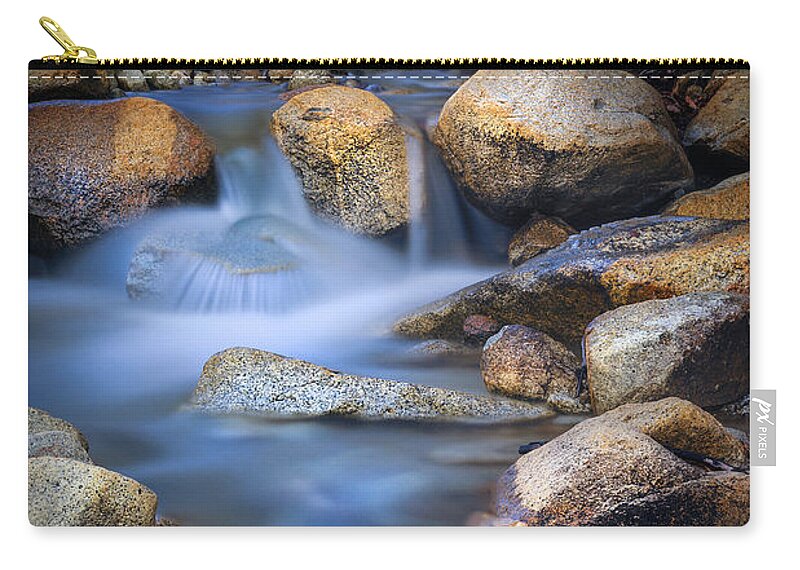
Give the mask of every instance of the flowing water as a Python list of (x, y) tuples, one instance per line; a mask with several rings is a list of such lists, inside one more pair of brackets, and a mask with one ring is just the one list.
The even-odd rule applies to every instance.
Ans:
[[(185, 405), (208, 356), (231, 346), (248, 346), (304, 359), (342, 371), (485, 393), (476, 362), (426, 362), (408, 355), (414, 342), (393, 337), (389, 329), (396, 316), (503, 269), (507, 233), (464, 202), (424, 132), (456, 87), (446, 82), (387, 82), (374, 87), (409, 127), (408, 143), (414, 220), (405, 234), (379, 240), (356, 237), (319, 219), (308, 209), (294, 173), (268, 132), (269, 117), (281, 104), (282, 86), (259, 83), (196, 87), (147, 94), (173, 106), (203, 128), (218, 144), (219, 202), (212, 207), (182, 207), (158, 211), (72, 254), (36, 267), (29, 281), (29, 403), (75, 423), (88, 437), (95, 462), (141, 481), (159, 494), (159, 514), (183, 524), (250, 525), (332, 525), (465, 524), (471, 513), (489, 509), (495, 479), (515, 460), (520, 443), (549, 438), (568, 429), (578, 418), (563, 416), (543, 421), (509, 425), (367, 422), (344, 419), (278, 420), (200, 414)], [(146, 236), (166, 232), (224, 235), (217, 247), (239, 251), (237, 239), (251, 231), (269, 231), (270, 241), (293, 260), (292, 270), (267, 273), (231, 271), (203, 256), (171, 266), (169, 294), (159, 302), (133, 301), (126, 294), (126, 274), (138, 245)]]

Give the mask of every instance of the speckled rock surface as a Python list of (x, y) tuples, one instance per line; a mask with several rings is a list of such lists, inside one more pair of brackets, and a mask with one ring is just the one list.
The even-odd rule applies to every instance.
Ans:
[(480, 358), (482, 348), (453, 341), (438, 339), (434, 339), (421, 342), (410, 348), (408, 352), (409, 356), (421, 360), (435, 360), (440, 359), (473, 361), (477, 362)]
[(28, 508), (30, 524), (38, 526), (154, 526), (157, 503), (156, 495), (146, 487), (133, 480), (104, 468), (71, 459), (51, 457), (36, 457), (28, 460), (29, 479), (28, 488)]
[(53, 100), (72, 99), (112, 99), (112, 89), (117, 86), (113, 74), (105, 71), (93, 69), (72, 70), (66, 69), (56, 70), (30, 70), (28, 84), (28, 99), (30, 103)]
[(29, 107), (29, 250), (34, 253), (44, 253), (80, 244), (140, 216), (152, 207), (191, 200), (207, 201), (214, 197), (213, 168), (214, 148), (209, 138), (184, 117), (165, 104), (142, 97), (133, 97), (107, 103), (40, 104)]
[(140, 70), (121, 70), (114, 73), (117, 81), (119, 88), (127, 92), (145, 92), (150, 90), (145, 74)]
[(28, 457), (40, 457), (44, 456), (68, 458), (84, 462), (91, 463), (88, 451), (77, 437), (71, 433), (63, 431), (45, 431), (41, 432), (28, 434)]
[[(433, 139), (454, 176), (471, 202), (495, 219), (512, 225), (522, 223), (534, 212), (558, 216), (577, 228), (657, 211), (676, 191), (693, 188), (693, 172), (657, 91), (640, 79), (573, 79), (591, 72), (575, 70), (478, 71), (444, 104)], [(630, 74), (614, 70), (610, 75), (624, 77)]]
[(28, 407), (28, 432), (29, 436), (41, 433), (56, 432), (62, 432), (66, 433), (78, 441), (81, 447), (88, 451), (89, 447), (88, 442), (83, 434), (74, 426), (68, 422), (60, 418), (53, 417), (45, 411), (36, 408)]
[(683, 143), (694, 160), (709, 160), (727, 168), (741, 167), (740, 171), (749, 169), (750, 125), (750, 85), (748, 79), (725, 79), (708, 102), (688, 125), (684, 134)]
[(581, 365), (580, 359), (563, 345), (542, 332), (520, 325), (508, 325), (488, 340), (484, 347), (480, 365), (483, 380), (489, 390), (510, 397), (543, 401), (562, 412), (574, 413), (589, 412), (588, 397), (576, 398), (578, 373)]
[(213, 355), (206, 363), (192, 398), (193, 405), (206, 410), (225, 413), (255, 413), (269, 415), (294, 416), (344, 415), (353, 417), (408, 420), (430, 419), (514, 420), (542, 417), (548, 414), (543, 406), (463, 393), (450, 390), (381, 379), (354, 376), (333, 371), (310, 363), (250, 348), (232, 348)]
[(683, 196), (668, 206), (664, 211), (664, 215), (695, 216), (709, 218), (739, 220), (750, 220), (750, 174), (748, 172), (727, 179), (707, 190), (693, 192)]
[(243, 220), (224, 230), (158, 234), (147, 237), (138, 247), (130, 263), (126, 283), (128, 295), (133, 299), (165, 299), (175, 292), (175, 280), (184, 277), (179, 270), (206, 261), (231, 274), (245, 275), (260, 274), (277, 274), (297, 270), (300, 261), (277, 242), (269, 230), (270, 219), (257, 217)]
[(287, 88), (289, 90), (305, 88), (310, 86), (331, 84), (335, 82), (332, 74), (328, 70), (308, 69), (302, 69), (292, 72)]
[(463, 320), (471, 314), (488, 314), (502, 324), (523, 324), (540, 330), (577, 350), (587, 324), (597, 316), (615, 307), (655, 298), (665, 298), (697, 291), (722, 291), (749, 293), (749, 224), (745, 222), (692, 218), (651, 216), (611, 223), (572, 236), (560, 246), (537, 256), (515, 268), (473, 285), (419, 309), (395, 323), (397, 334), (419, 338), (461, 339)]
[(719, 422), (714, 416), (688, 401), (675, 397), (669, 397), (656, 401), (639, 404), (628, 404), (620, 406), (604, 414), (606, 418), (620, 420), (654, 439), (662, 445), (667, 447), (689, 451), (724, 461), (733, 467), (748, 467), (749, 457), (747, 445)]
[(587, 379), (593, 411), (601, 413), (626, 403), (654, 401), (668, 396), (678, 396), (704, 407), (721, 406), (739, 399), (749, 391), (749, 296), (716, 292), (688, 294), (668, 299), (651, 300), (621, 307), (597, 317), (587, 327), (583, 343), (587, 369)]
[(511, 265), (517, 266), (541, 253), (561, 244), (571, 235), (576, 233), (576, 230), (558, 218), (546, 217), (535, 213), (528, 222), (513, 235), (508, 247), (508, 258)]
[(302, 180), (306, 199), (319, 214), (338, 223), (354, 232), (372, 235), (382, 235), (407, 223), (409, 218), (409, 177), (404, 133), (390, 108), (376, 96), (364, 90), (338, 86), (313, 89), (295, 96), (273, 114), (272, 130), (281, 149), (288, 157)]
[[(627, 422), (613, 415), (607, 414), (581, 422), (565, 433), (519, 459), (500, 479), (495, 510), (500, 519), (533, 526), (556, 525), (582, 526), (601, 525), (703, 525), (720, 526), (745, 524), (749, 517), (749, 476), (741, 473), (725, 472), (709, 472), (676, 456), (652, 437), (638, 429), (633, 421)], [(696, 434), (690, 433), (686, 440), (693, 447), (694, 437), (708, 435), (702, 430)], [(678, 420), (663, 416), (665, 425)]]

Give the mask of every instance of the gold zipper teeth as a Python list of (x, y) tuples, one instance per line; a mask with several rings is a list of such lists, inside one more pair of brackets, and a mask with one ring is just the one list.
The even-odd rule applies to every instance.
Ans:
[(622, 58), (590, 58), (528, 59), (506, 58), (446, 58), (424, 59), (368, 58), (320, 58), (316, 59), (274, 58), (226, 58), (204, 59), (152, 58), (115, 58), (99, 60), (97, 67), (178, 67), (197, 68), (290, 67), (341, 68), (378, 66), (376, 67), (422, 68), (471, 68), (495, 66), (508, 67), (567, 68), (615, 66), (670, 68), (675, 67), (747, 67), (748, 63), (744, 59), (721, 58), (670, 58), (654, 59)]

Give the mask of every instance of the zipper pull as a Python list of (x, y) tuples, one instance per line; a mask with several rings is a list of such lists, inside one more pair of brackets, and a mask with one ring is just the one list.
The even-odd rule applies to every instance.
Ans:
[(64, 53), (61, 55), (46, 56), (41, 59), (44, 61), (53, 61), (59, 63), (69, 62), (67, 63), (97, 64), (99, 60), (96, 53), (93, 49), (76, 45), (60, 25), (50, 18), (45, 16), (39, 19), (39, 23), (56, 42), (64, 49)]

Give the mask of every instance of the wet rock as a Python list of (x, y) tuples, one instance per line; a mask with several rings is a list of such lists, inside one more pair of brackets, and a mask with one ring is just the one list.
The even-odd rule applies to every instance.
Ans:
[[(644, 426), (658, 437), (658, 433), (681, 434), (681, 442), (691, 449), (703, 448), (702, 438), (709, 435), (707, 428), (683, 434), (685, 416), (666, 414), (652, 410), (639, 413), (632, 407), (629, 412), (633, 419), (626, 422), (617, 411), (581, 422), (567, 432), (523, 456), (500, 479), (495, 510), (499, 518), (532, 526), (561, 525), (577, 526), (610, 525), (724, 526), (745, 524), (749, 517), (749, 475), (736, 472), (710, 472), (698, 465), (684, 461), (640, 428)], [(717, 423), (715, 436), (724, 437), (725, 430)], [(658, 418), (656, 423), (641, 418), (650, 416)], [(735, 439), (730, 445), (739, 446)]]
[(738, 400), (749, 391), (749, 298), (743, 295), (715, 292), (703, 292), (684, 295), (668, 299), (651, 300), (618, 308), (599, 316), (588, 325), (584, 339), (588, 386), (594, 413), (601, 413), (626, 403), (657, 400), (669, 396), (676, 396), (689, 400), (702, 407), (715, 407)]
[(725, 291), (749, 294), (749, 223), (708, 219), (652, 216), (611, 223), (572, 236), (560, 246), (539, 255), (521, 265), (434, 302), (399, 320), (395, 325), (395, 332), (408, 337), (460, 339), (465, 318), (473, 314), (485, 314), (504, 324), (522, 324), (538, 329), (577, 350), (587, 324), (597, 316), (616, 307), (650, 299), (663, 298), (699, 291)]
[(548, 217), (535, 213), (528, 222), (514, 234), (508, 247), (508, 258), (511, 265), (517, 266), (541, 253), (561, 244), (571, 235), (577, 233), (573, 228), (558, 218)]
[(288, 91), (314, 86), (330, 84), (335, 82), (333, 75), (328, 70), (308, 69), (300, 69), (293, 72), (287, 86)]
[(28, 85), (28, 99), (30, 103), (53, 100), (72, 99), (108, 99), (112, 97), (111, 91), (116, 85), (112, 82), (113, 73), (92, 69), (70, 70), (30, 70)]
[(497, 333), (503, 326), (493, 318), (486, 315), (477, 314), (470, 315), (464, 319), (463, 330), (464, 337), (467, 343), (473, 344), (482, 345), (491, 337)]
[(28, 457), (48, 456), (72, 458), (77, 460), (91, 463), (88, 453), (88, 442), (82, 433), (74, 426), (62, 419), (53, 417), (43, 410), (28, 407)]
[(683, 141), (693, 162), (701, 170), (718, 170), (730, 174), (749, 170), (750, 122), (750, 103), (749, 80), (736, 78), (722, 79), (713, 96), (689, 124), (684, 134)]
[(150, 489), (131, 479), (98, 466), (67, 458), (47, 457), (35, 457), (28, 460), (28, 508), (30, 524), (37, 526), (151, 526), (155, 524), (157, 497)]
[(605, 418), (620, 420), (647, 435), (666, 447), (687, 451), (720, 460), (733, 467), (746, 468), (749, 464), (749, 455), (747, 445), (728, 428), (724, 427), (713, 415), (688, 401), (675, 397), (669, 397), (661, 400), (639, 404), (624, 404), (604, 414)]
[[(444, 105), (433, 137), (450, 169), (470, 201), (498, 221), (514, 225), (524, 222), (534, 212), (560, 217), (577, 228), (657, 211), (676, 192), (693, 188), (693, 173), (658, 93), (641, 79), (574, 79), (570, 76), (586, 76), (589, 71), (504, 70), (500, 78), (497, 71), (478, 71)], [(629, 77), (626, 72), (614, 71), (609, 75)]]
[(147, 79), (142, 71), (138, 70), (126, 70), (122, 71), (117, 71), (115, 75), (119, 88), (127, 92), (144, 92), (150, 90)]
[(95, 104), (47, 104), (30, 106), (29, 112), (29, 248), (32, 253), (40, 254), (80, 244), (140, 216), (152, 207), (188, 201), (209, 201), (215, 194), (213, 170), (214, 148), (209, 138), (192, 123), (165, 104), (144, 97), (134, 97), (107, 103)]
[(440, 360), (473, 360), (477, 361), (480, 357), (481, 351), (480, 347), (472, 346), (457, 342), (439, 339), (432, 339), (417, 344), (408, 351), (409, 355), (417, 359)]
[(354, 376), (337, 372), (306, 362), (255, 349), (233, 348), (216, 354), (207, 361), (192, 398), (194, 405), (205, 410), (227, 413), (251, 413), (284, 416), (307, 416), (340, 415), (367, 418), (414, 420), (419, 419), (455, 419), (498, 420), (531, 419), (544, 416), (548, 413), (543, 407), (532, 404), (496, 399), (439, 388), (381, 379)]
[(578, 374), (581, 364), (580, 359), (563, 345), (542, 332), (521, 325), (511, 325), (505, 327), (486, 342), (481, 359), (481, 374), (488, 390), (510, 397), (544, 401), (561, 412), (580, 413), (589, 411), (588, 398), (578, 399), (576, 395)]
[(725, 405), (719, 408), (718, 412), (723, 415), (742, 417), (749, 417), (750, 411), (750, 396), (748, 394), (736, 401)]
[(273, 114), (272, 128), (279, 146), (288, 157), (302, 180), (306, 199), (318, 213), (357, 233), (382, 235), (407, 223), (409, 214), (408, 168), (404, 133), (390, 108), (374, 95), (363, 90), (337, 86), (330, 86), (311, 90), (295, 96)]
[(668, 206), (664, 211), (664, 215), (689, 216), (695, 216), (709, 218), (739, 220), (750, 220), (750, 187), (749, 172), (726, 179), (708, 190), (692, 192), (683, 196)]
[(255, 275), (275, 276), (296, 270), (300, 261), (276, 241), (275, 235), (270, 232), (270, 218), (247, 218), (222, 231), (173, 232), (150, 235), (138, 246), (129, 266), (126, 283), (128, 295), (133, 299), (160, 299), (177, 301), (174, 297), (175, 293), (187, 295), (187, 285), (176, 282), (185, 277), (187, 268), (196, 268), (202, 263), (207, 263), (232, 275), (250, 276)]

